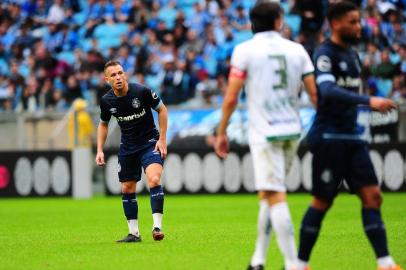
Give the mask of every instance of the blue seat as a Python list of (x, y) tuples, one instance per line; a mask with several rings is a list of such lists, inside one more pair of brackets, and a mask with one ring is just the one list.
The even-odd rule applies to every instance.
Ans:
[(156, 90), (158, 93), (160, 88), (161, 82), (160, 76), (156, 75), (146, 75), (145, 78), (145, 84), (152, 89)]
[(234, 34), (234, 39), (236, 44), (243, 42), (251, 38), (253, 35), (251, 31), (245, 30), (247, 31), (236, 31)]
[(73, 52), (74, 51), (62, 51), (57, 55), (57, 59), (62, 60), (71, 65), (75, 63), (75, 56)]
[(83, 25), (85, 23), (86, 19), (86, 17), (84, 13), (80, 12), (81, 13), (75, 13), (73, 16), (73, 18), (76, 24), (81, 25)]
[(175, 20), (176, 18), (177, 12), (175, 9), (169, 8), (164, 8), (160, 10), (158, 14), (158, 18), (165, 22), (167, 28), (169, 29), (173, 29)]
[(106, 50), (107, 51), (108, 49), (120, 46), (121, 41), (120, 40), (119, 38), (99, 38), (98, 40), (97, 38), (99, 49), (102, 51)]
[(284, 20), (287, 25), (291, 28), (293, 36), (297, 36), (299, 34), (300, 28), (301, 20), (300, 16), (291, 14), (286, 14)]
[(377, 84), (378, 91), (377, 95), (381, 97), (388, 97), (392, 90), (392, 81), (389, 79), (384, 79), (380, 78), (376, 80)]

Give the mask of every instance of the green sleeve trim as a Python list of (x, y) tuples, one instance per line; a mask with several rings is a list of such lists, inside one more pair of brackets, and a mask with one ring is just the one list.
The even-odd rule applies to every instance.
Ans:
[(306, 73), (302, 75), (302, 79), (309, 75), (313, 75), (314, 72), (309, 72), (307, 73)]
[(300, 138), (300, 134), (294, 134), (290, 135), (274, 136), (266, 137), (267, 141), (271, 142), (278, 141), (285, 141), (298, 139)]

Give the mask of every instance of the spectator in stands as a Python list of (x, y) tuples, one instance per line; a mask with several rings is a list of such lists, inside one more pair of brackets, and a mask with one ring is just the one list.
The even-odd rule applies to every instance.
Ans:
[(249, 18), (244, 9), (242, 5), (238, 5), (235, 12), (234, 16), (233, 16), (231, 24), (234, 29), (238, 31), (249, 31), (251, 30), (251, 26)]
[[(197, 75), (200, 70), (208, 72), (211, 79), (217, 78), (219, 88), (227, 78), (228, 60), (235, 45), (244, 39), (244, 30), (249, 28), (247, 17), (248, 9), (255, 1), (210, 0), (199, 1), (147, 0), (94, 0), (82, 1), (74, 0), (64, 1), (29, 0), (25, 1), (3, 1), (0, 7), (0, 73), (10, 76), (15, 93), (10, 103), (13, 110), (28, 110), (33, 111), (41, 109), (41, 97), (42, 89), (50, 89), (48, 78), (52, 80), (53, 88), (47, 96), (47, 100), (54, 100), (54, 104), (47, 107), (59, 110), (67, 107), (66, 94), (68, 87), (68, 75), (72, 74), (76, 79), (81, 94), (92, 106), (97, 105), (98, 99), (92, 97), (92, 92), (99, 88), (101, 93), (95, 92), (96, 97), (105, 90), (104, 83), (99, 81), (99, 76), (103, 70), (103, 64), (107, 58), (118, 59), (128, 66), (127, 70), (131, 70), (131, 80), (144, 81), (148, 86), (158, 88), (163, 81), (164, 65), (163, 59), (167, 57), (175, 58), (173, 72), (177, 87), (176, 93), (182, 93), (175, 103), (183, 102), (195, 96), (196, 84), (206, 77)], [(405, 77), (406, 65), (404, 49), (406, 42), (403, 24), (404, 8), (400, 1), (384, 1), (366, 0), (361, 2), (363, 10), (364, 37), (360, 53), (363, 64), (363, 80), (375, 82), (377, 92), (384, 86), (386, 90), (391, 86), (393, 75), (391, 71), (395, 64)], [(295, 1), (294, 11), (301, 15), (302, 21), (300, 38), (286, 26), (283, 30), (283, 35), (292, 40), (299, 40), (307, 47), (310, 53), (324, 35), (317, 35), (323, 22), (323, 14), (330, 1), (321, 0), (313, 1)], [(14, 61), (18, 62), (18, 72), (24, 80), (23, 84), (14, 81), (17, 73), (9, 71), (13, 69)], [(381, 53), (386, 47), (389, 51), (389, 62), (381, 63)], [(394, 87), (394, 98), (401, 91), (402, 87)], [(221, 96), (221, 91), (216, 91), (217, 95)], [(371, 77), (371, 73), (380, 77)]]
[(199, 38), (198, 33), (195, 29), (192, 28), (188, 29), (188, 30), (186, 35), (187, 39), (183, 45), (179, 48), (179, 55), (184, 57), (187, 51), (193, 50), (195, 52), (199, 54), (202, 52), (203, 46), (203, 40)]
[(22, 105), (22, 109), (31, 112), (35, 112), (37, 109), (37, 100), (38, 94), (37, 92), (39, 87), (38, 82), (35, 76), (31, 74), (27, 80), (26, 85), (24, 89), (23, 94), (21, 98)]
[(112, 16), (115, 22), (120, 22), (120, 23), (128, 21), (130, 8), (127, 4), (127, 3), (121, 0), (112, 0), (113, 4), (112, 8), (108, 11), (108, 14)]
[(65, 18), (65, 14), (63, 4), (63, 0), (54, 0), (53, 3), (48, 12), (47, 21), (48, 23), (57, 24), (61, 23)]
[(399, 73), (398, 66), (399, 65), (393, 64), (390, 60), (389, 53), (390, 53), (388, 49), (384, 49), (381, 53), (381, 60), (379, 64), (375, 66), (373, 66), (371, 71), (372, 75), (379, 78), (392, 80), (392, 79), (395, 75)]
[(134, 56), (135, 55), (130, 54), (130, 49), (129, 47), (125, 45), (121, 45), (118, 51), (118, 55), (117, 59), (121, 64), (124, 70), (126, 70), (127, 73), (130, 77), (134, 72), (134, 64), (136, 60)]
[(23, 76), (21, 74), (19, 70), (20, 65), (19, 65), (18, 61), (14, 60), (11, 60), (10, 63), (10, 74), (8, 75), (10, 82), (14, 84), (17, 88), (19, 88), (23, 89), (25, 86), (25, 80)]
[(390, 43), (392, 44), (396, 43), (401, 44), (406, 44), (406, 31), (403, 26), (402, 21), (398, 20), (396, 20), (393, 24), (393, 28), (394, 32), (392, 38), (391, 36)]

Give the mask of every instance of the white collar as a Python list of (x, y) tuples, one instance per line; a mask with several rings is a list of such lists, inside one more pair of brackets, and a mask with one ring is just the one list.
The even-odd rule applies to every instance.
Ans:
[(260, 32), (255, 34), (254, 37), (255, 38), (259, 37), (260, 38), (266, 38), (281, 37), (281, 34), (279, 32), (275, 31), (271, 30), (273, 31), (266, 31)]

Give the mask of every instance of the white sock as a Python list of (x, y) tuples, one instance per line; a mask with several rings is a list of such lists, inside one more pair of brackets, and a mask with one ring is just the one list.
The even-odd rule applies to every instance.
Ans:
[(388, 256), (381, 257), (377, 259), (378, 266), (381, 267), (390, 267), (395, 266), (395, 263), (392, 257), (388, 255)]
[(274, 205), (270, 207), (270, 216), (272, 224), (272, 228), (274, 229), (279, 247), (284, 257), (285, 269), (291, 269), (297, 266), (297, 254), (295, 242), (294, 235), (293, 227), (287, 202), (282, 202)]
[(308, 266), (308, 262), (300, 260), (301, 259), (298, 259), (297, 264), (297, 269), (300, 270), (305, 270), (309, 268), (307, 268)]
[(261, 200), (259, 203), (258, 221), (257, 226), (257, 235), (254, 254), (251, 259), (251, 266), (256, 266), (261, 264), (265, 265), (266, 253), (269, 243), (271, 232), (270, 216), (269, 207), (267, 200)]
[(135, 236), (139, 236), (138, 220), (137, 219), (133, 219), (131, 220), (127, 220), (128, 223), (129, 233), (135, 235)]
[(162, 220), (163, 214), (159, 213), (154, 213), (152, 214), (153, 218), (153, 228), (155, 228), (156, 227), (161, 229), (162, 225)]

